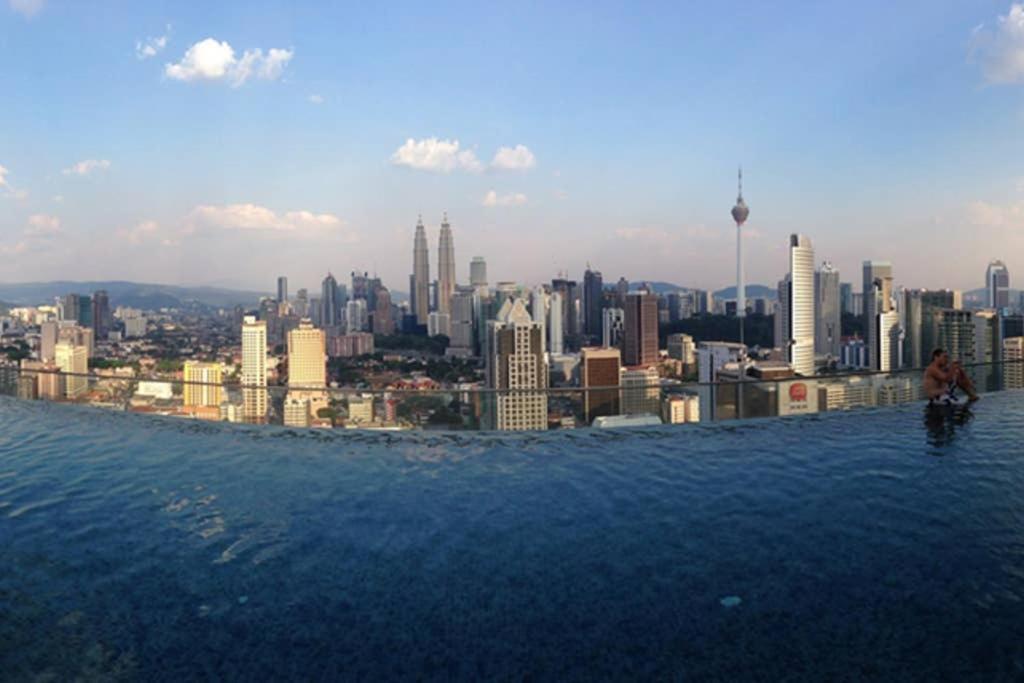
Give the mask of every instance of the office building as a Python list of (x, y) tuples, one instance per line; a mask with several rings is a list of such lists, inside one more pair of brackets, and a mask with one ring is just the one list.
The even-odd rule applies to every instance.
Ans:
[(474, 317), (475, 301), (477, 297), (476, 290), (473, 286), (457, 286), (452, 298), (450, 328), (450, 348), (451, 354), (465, 357), (475, 355), (475, 340)]
[(60, 298), (58, 305), (58, 315), (60, 321), (71, 322), (79, 322), (80, 298), (78, 294), (70, 293)]
[[(583, 389), (584, 419), (587, 425), (591, 424), (596, 417), (620, 414), (619, 393), (621, 362), (621, 355), (619, 349), (592, 347), (586, 347), (581, 350), (580, 359), (580, 382)], [(614, 387), (611, 389), (592, 389), (595, 387)]]
[(297, 290), (295, 301), (294, 313), (301, 318), (307, 318), (312, 316), (310, 308), (310, 302), (307, 289), (301, 288)]
[(253, 316), (244, 316), (242, 327), (242, 366), (241, 377), (243, 400), (243, 417), (248, 422), (261, 423), (266, 421), (268, 404), (267, 387), (267, 326), (266, 321), (258, 320)]
[(479, 255), (472, 258), (470, 265), (470, 286), (474, 288), (481, 296), (486, 298), (488, 291), (487, 267), (485, 259)]
[(696, 346), (691, 335), (680, 333), (672, 334), (667, 337), (667, 352), (669, 358), (682, 361), (685, 366), (690, 367), (694, 365), (696, 361)]
[(993, 309), (986, 309), (974, 312), (973, 317), (975, 330), (974, 335), (975, 348), (974, 359), (977, 364), (985, 364), (975, 368), (972, 376), (977, 386), (978, 391), (994, 391), (999, 389), (1002, 373), (999, 364), (1002, 359), (1002, 347), (1001, 324), (999, 312)]
[(607, 347), (614, 347), (621, 348), (625, 322), (625, 310), (621, 308), (605, 308), (602, 312), (602, 346)]
[(43, 321), (40, 326), (40, 336), (39, 359), (44, 362), (52, 362), (55, 357), (55, 347), (58, 341), (58, 337), (59, 323), (55, 321)]
[(74, 399), (88, 392), (88, 348), (82, 345), (77, 345), (69, 341), (59, 341), (55, 347), (55, 364), (57, 368), (63, 375), (64, 397)]
[(451, 299), (456, 285), (456, 271), (453, 236), (446, 212), (441, 223), (439, 236), (438, 259), (437, 310), (441, 313), (450, 316)]
[(650, 365), (658, 361), (658, 315), (656, 295), (642, 292), (631, 292), (626, 298), (623, 335), (623, 363), (628, 366)]
[(288, 389), (324, 389), (326, 385), (326, 337), (324, 331), (313, 326), (310, 320), (302, 319), (297, 328), (290, 331), (287, 336), (288, 358)]
[(591, 269), (588, 263), (584, 276), (583, 291), (584, 333), (591, 339), (601, 338), (603, 320), (602, 315), (603, 293), (603, 278), (601, 272)]
[[(884, 342), (880, 338), (886, 334), (880, 331), (881, 322), (879, 316), (892, 311), (892, 267), (890, 263), (878, 261), (864, 261), (863, 266), (863, 288), (862, 293), (864, 309), (868, 367), (874, 370), (891, 370), (891, 361), (882, 358), (880, 345)], [(889, 352), (891, 344), (886, 340), (886, 350)]]
[(450, 324), (450, 317), (448, 313), (444, 313), (437, 311), (431, 311), (428, 315), (428, 336), (432, 337), (437, 336), (445, 336), (450, 338), (451, 331)]
[(219, 407), (223, 400), (222, 379), (222, 370), (219, 363), (212, 363), (189, 360), (183, 364), (183, 406), (188, 407)]
[(538, 285), (531, 291), (530, 304), (530, 308), (531, 316), (534, 322), (541, 326), (542, 350), (547, 353), (547, 294), (543, 286)]
[(789, 241), (789, 284), (786, 299), (780, 302), (785, 309), (786, 339), (784, 348), (785, 358), (796, 373), (806, 376), (813, 376), (815, 368), (814, 361), (816, 316), (815, 311), (815, 288), (814, 253), (810, 240), (806, 236), (793, 234)]
[(974, 363), (976, 351), (974, 314), (970, 311), (950, 309), (944, 309), (937, 312), (937, 332), (936, 347), (941, 348), (948, 352), (951, 359), (959, 361), (965, 365)]
[(339, 292), (337, 282), (333, 275), (329, 273), (322, 282), (322, 286), (320, 302), (320, 325), (325, 328), (332, 328), (338, 326), (340, 322), (341, 305), (339, 299)]
[(277, 303), (286, 303), (288, 300), (288, 284), (287, 277), (283, 276), (279, 276), (277, 279)]
[(548, 368), (542, 350), (541, 327), (533, 321), (522, 298), (505, 301), (495, 320), (490, 323), (486, 358), (488, 387), (500, 390), (536, 390), (532, 391), (498, 392), (493, 397), (489, 422), (497, 430), (522, 430), (543, 429), (547, 428), (547, 404)]
[(854, 309), (853, 298), (853, 287), (851, 283), (842, 283), (841, 281), (839, 288), (840, 308), (841, 314), (857, 315)]
[(95, 338), (105, 340), (112, 326), (113, 320), (112, 312), (110, 306), (108, 293), (104, 290), (99, 290), (93, 293), (91, 305), (92, 326), (95, 334)]
[(1003, 361), (1002, 372), (1004, 389), (1024, 389), (1024, 336), (1004, 338), (1002, 346), (1002, 357)]
[(841, 312), (839, 272), (830, 262), (824, 262), (815, 274), (815, 351), (817, 355), (838, 359), (840, 354), (841, 336)]
[(372, 317), (372, 330), (374, 334), (389, 335), (394, 334), (394, 320), (392, 312), (392, 304), (390, 292), (386, 287), (380, 286), (375, 289), (374, 301), (374, 305)]
[(348, 334), (366, 331), (368, 319), (367, 303), (365, 299), (352, 299), (346, 303), (345, 329)]
[(991, 309), (1002, 310), (1010, 307), (1010, 286), (1008, 269), (1001, 260), (992, 260), (986, 270), (986, 307)]
[(658, 372), (655, 366), (622, 367), (620, 378), (621, 392), (621, 414), (626, 415), (635, 415), (648, 414), (660, 416), (660, 382)]
[(351, 333), (353, 334), (333, 335), (328, 338), (327, 344), (328, 356), (333, 357), (356, 357), (374, 353), (374, 335), (369, 333)]
[(418, 325), (427, 325), (430, 308), (430, 285), (428, 245), (424, 226), (420, 217), (416, 225), (414, 239), (413, 272), (411, 280), (411, 289), (410, 294), (412, 311)]
[(563, 302), (562, 293), (554, 290), (550, 295), (549, 299), (548, 314), (548, 336), (549, 342), (548, 347), (551, 354), (560, 355), (564, 353), (564, 327)]

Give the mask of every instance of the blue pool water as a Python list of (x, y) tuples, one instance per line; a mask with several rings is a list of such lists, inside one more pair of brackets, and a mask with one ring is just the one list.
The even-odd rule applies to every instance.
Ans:
[(986, 396), (969, 420), (925, 423), (921, 407), (694, 428), (578, 431), (531, 435), (321, 433), (200, 423), (0, 399), (0, 677), (12, 679), (185, 680), (189, 679), (412, 680), (1022, 680), (1024, 674), (1024, 393)]

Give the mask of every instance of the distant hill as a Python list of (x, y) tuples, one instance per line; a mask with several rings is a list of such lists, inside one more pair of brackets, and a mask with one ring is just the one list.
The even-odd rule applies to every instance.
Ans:
[(255, 306), (265, 293), (210, 287), (186, 287), (171, 285), (140, 283), (121, 281), (57, 281), (29, 283), (0, 283), (0, 299), (18, 305), (53, 304), (54, 298), (70, 293), (91, 294), (95, 291), (106, 290), (110, 299), (111, 306), (125, 306), (152, 310), (165, 307), (179, 307), (186, 303), (193, 302), (214, 307)]
[[(747, 284), (745, 290), (747, 299), (762, 298), (773, 300), (777, 299), (777, 289), (762, 285), (752, 284)], [(731, 286), (714, 292), (713, 294), (715, 299), (735, 299), (737, 294), (737, 287)]]

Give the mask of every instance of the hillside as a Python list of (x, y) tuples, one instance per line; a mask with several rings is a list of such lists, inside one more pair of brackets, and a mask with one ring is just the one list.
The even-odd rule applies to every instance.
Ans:
[(165, 307), (176, 307), (188, 302), (194, 302), (213, 307), (229, 307), (239, 304), (246, 306), (256, 306), (263, 293), (211, 287), (192, 287), (119, 281), (56, 281), (28, 283), (0, 283), (0, 300), (17, 305), (35, 305), (52, 303), (56, 297), (72, 293), (89, 294), (98, 290), (106, 290), (112, 306), (126, 306), (147, 309), (155, 309)]

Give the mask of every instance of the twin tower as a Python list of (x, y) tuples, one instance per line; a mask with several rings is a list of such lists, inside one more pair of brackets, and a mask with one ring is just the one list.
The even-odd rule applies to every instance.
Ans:
[[(427, 325), (430, 308), (430, 279), (428, 246), (425, 228), (421, 216), (417, 222), (414, 241), (413, 272), (410, 278), (410, 303), (418, 325)], [(436, 311), (450, 316), (451, 300), (455, 286), (455, 267), (454, 246), (451, 229), (445, 212), (441, 223), (438, 247), (438, 277), (436, 285)]]

